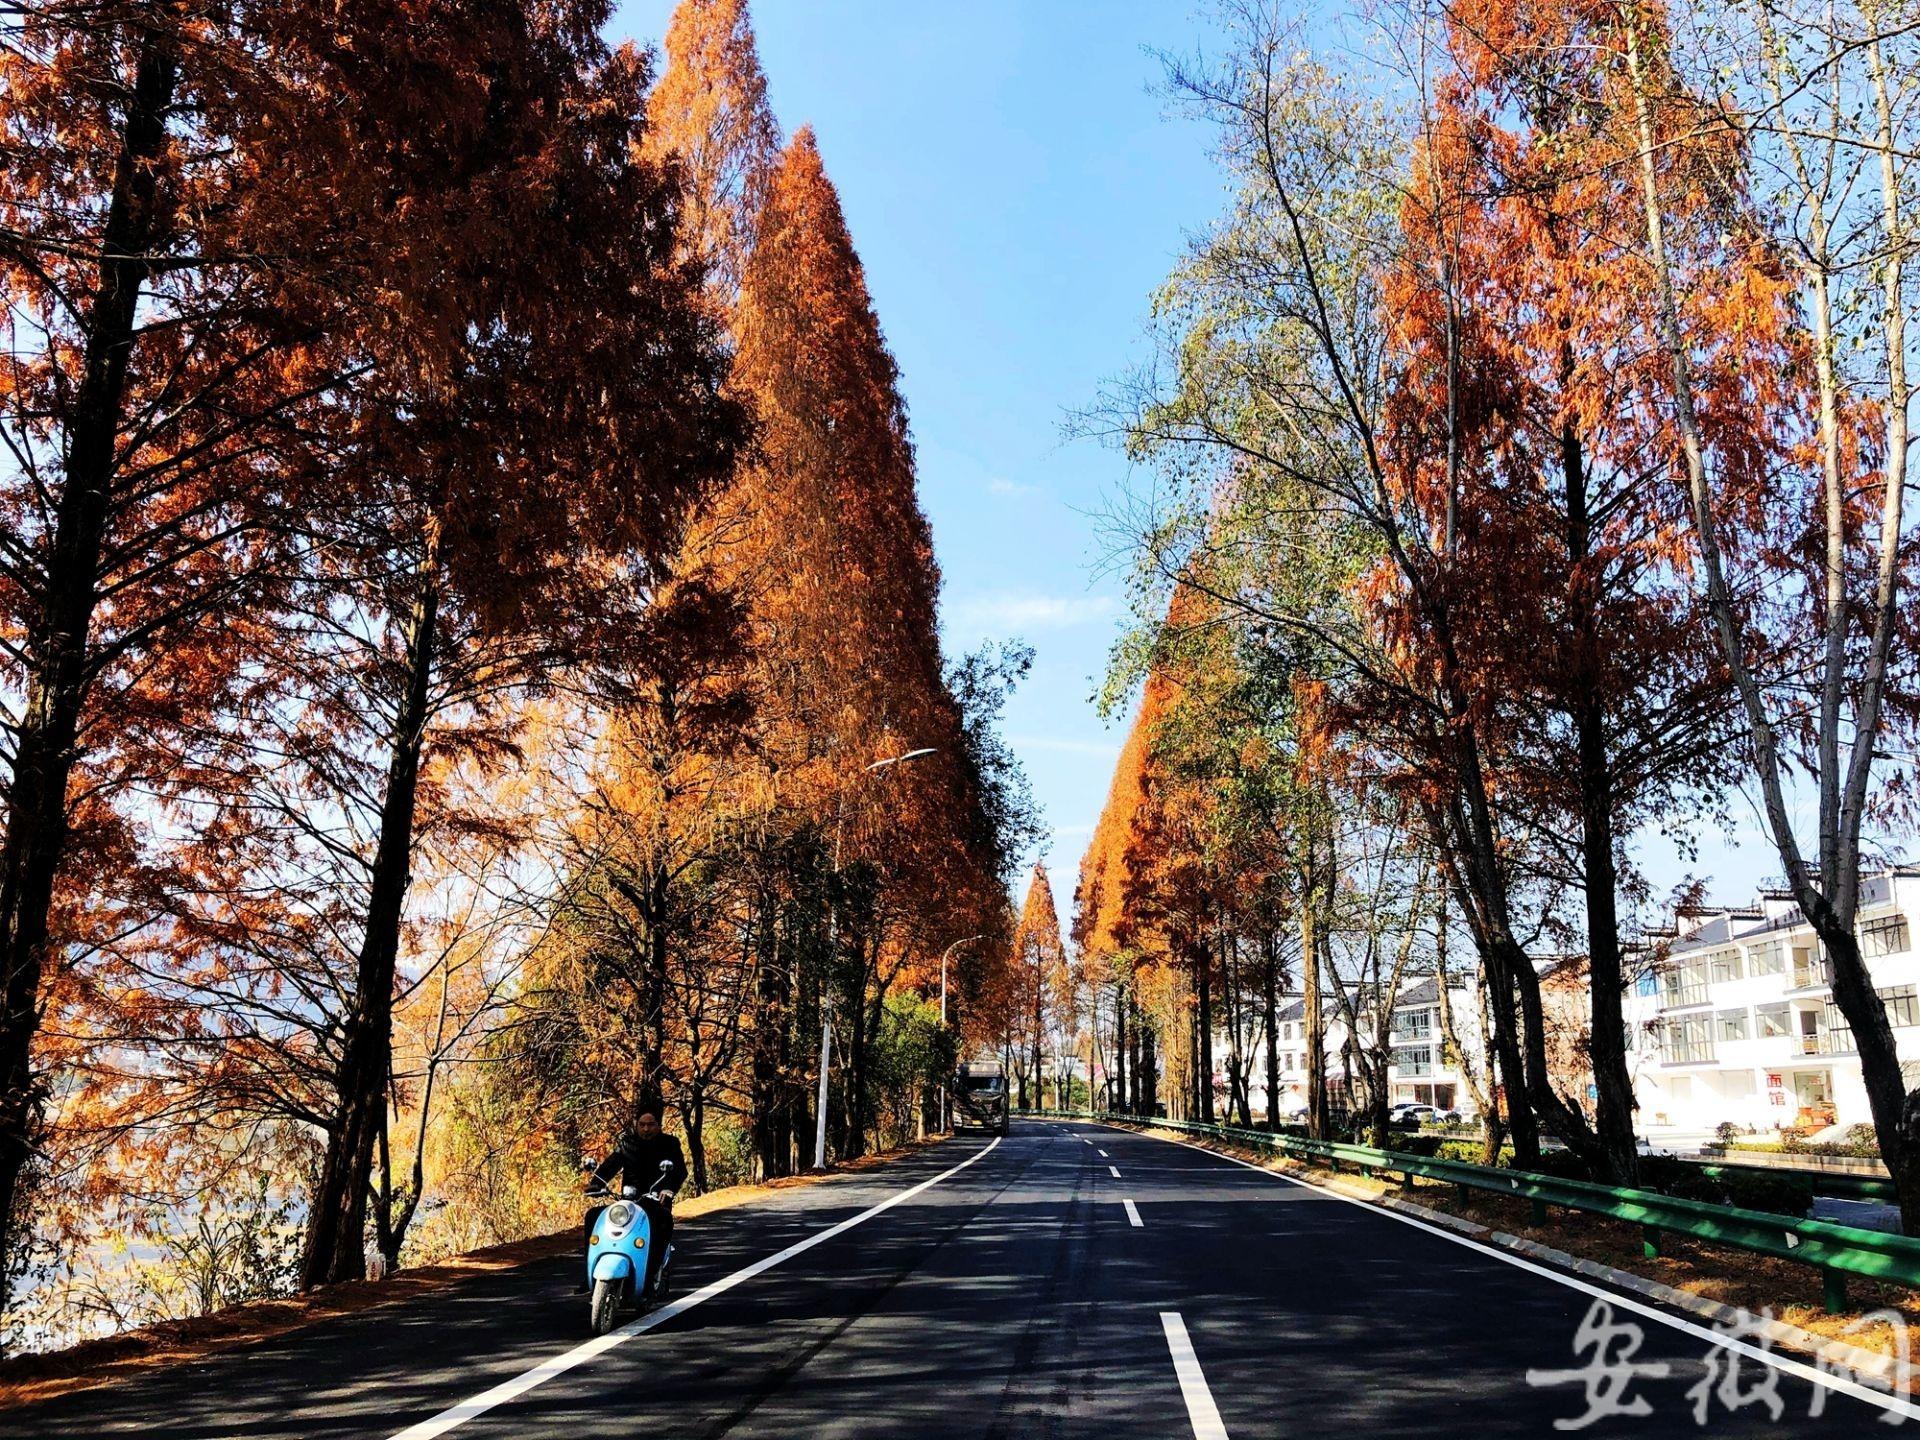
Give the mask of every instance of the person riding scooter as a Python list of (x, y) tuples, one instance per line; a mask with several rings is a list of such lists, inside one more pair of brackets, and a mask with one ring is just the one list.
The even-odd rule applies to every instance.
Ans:
[[(587, 1182), (590, 1190), (609, 1191), (614, 1177), (621, 1174), (632, 1187), (648, 1187), (639, 1199), (651, 1222), (654, 1241), (648, 1260), (647, 1287), (651, 1287), (658, 1265), (670, 1242), (673, 1228), (672, 1203), (676, 1191), (685, 1183), (688, 1173), (680, 1141), (662, 1129), (662, 1107), (657, 1101), (636, 1100), (628, 1129), (612, 1152), (594, 1168)], [(583, 1249), (589, 1245), (598, 1219), (606, 1206), (591, 1207), (584, 1222)]]

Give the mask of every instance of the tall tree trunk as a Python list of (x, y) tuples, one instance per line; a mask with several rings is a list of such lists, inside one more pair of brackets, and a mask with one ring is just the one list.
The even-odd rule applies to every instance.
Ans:
[(764, 1181), (782, 1173), (781, 1139), (776, 1116), (780, 1094), (778, 1038), (784, 1027), (781, 991), (785, 973), (780, 962), (774, 904), (770, 895), (762, 894), (757, 905), (758, 921), (752, 926), (756, 969), (754, 979), (753, 1031), (749, 1076), (749, 1118), (752, 1132), (756, 1178)]
[(1204, 1123), (1212, 1124), (1215, 1120), (1213, 1074), (1213, 1027), (1211, 946), (1203, 941), (1194, 946), (1197, 1008), (1196, 1041), (1196, 1097), (1198, 1101), (1198, 1118)]
[(1158, 1039), (1154, 1029), (1136, 1024), (1141, 1043), (1140, 1060), (1137, 1069), (1139, 1098), (1136, 1105), (1136, 1113), (1148, 1117), (1156, 1116), (1160, 1105), (1158, 1098), (1159, 1068), (1157, 1053)]
[(1325, 1032), (1321, 1001), (1321, 981), (1318, 924), (1318, 863), (1314, 857), (1317, 846), (1309, 836), (1308, 860), (1302, 871), (1300, 914), (1303, 998), (1303, 1025), (1306, 1041), (1308, 1132), (1310, 1138), (1325, 1139), (1329, 1130), (1328, 1100), (1325, 1081)]
[(352, 1005), (344, 1023), (341, 1058), (334, 1077), (335, 1111), (320, 1179), (312, 1200), (300, 1275), (302, 1289), (365, 1277), (365, 1212), (374, 1147), (386, 1115), (386, 1089), (391, 1061), (391, 1013), (401, 927), (410, 875), (420, 759), (431, 706), (431, 684), (440, 598), (437, 527), (431, 524), (418, 573), (418, 587), (406, 637), (407, 685), (390, 739), (389, 768), (371, 874), (365, 928), (357, 963)]
[(1129, 1061), (1130, 1030), (1127, 1021), (1127, 1013), (1130, 1003), (1126, 987), (1117, 987), (1114, 1008), (1115, 1026), (1114, 1047), (1114, 1072), (1110, 1089), (1110, 1103), (1113, 1108), (1124, 1110), (1130, 1108), (1128, 1088), (1132, 1071)]
[[(1597, 1091), (1596, 1132), (1607, 1178), (1617, 1185), (1633, 1185), (1637, 1175), (1633, 1093), (1622, 1004), (1623, 974), (1616, 901), (1614, 790), (1599, 676), (1601, 661), (1594, 592), (1599, 580), (1588, 575), (1591, 541), (1586, 472), (1581, 439), (1570, 422), (1563, 425), (1561, 435), (1562, 464), (1567, 501), (1570, 607), (1575, 626), (1571, 669), (1578, 692), (1574, 698), (1589, 966), (1590, 1056)], [(1562, 375), (1571, 382), (1571, 350), (1562, 356)]]
[(159, 161), (168, 144), (166, 121), (177, 83), (178, 61), (164, 24), (156, 24), (142, 39), (120, 138), (113, 189), (102, 234), (95, 288), (87, 307), (84, 367), (67, 424), (63, 484), (55, 512), (44, 587), (27, 639), (28, 675), (7, 790), (6, 836), (0, 852), (0, 965), (4, 965), (4, 1012), (0, 1014), (0, 1307), (4, 1307), (14, 1251), (20, 1179), (35, 1147), (43, 1091), (32, 1070), (32, 1046), (41, 1018), (41, 991), (53, 897), (68, 838), (67, 794), (89, 679), (89, 650), (140, 293), (169, 224), (158, 188)]
[(1264, 952), (1262, 978), (1263, 1021), (1265, 1040), (1266, 1092), (1267, 1123), (1270, 1130), (1277, 1130), (1280, 1123), (1278, 1094), (1279, 1070), (1277, 1047), (1279, 1036), (1279, 951), (1278, 936), (1269, 930), (1263, 938)]

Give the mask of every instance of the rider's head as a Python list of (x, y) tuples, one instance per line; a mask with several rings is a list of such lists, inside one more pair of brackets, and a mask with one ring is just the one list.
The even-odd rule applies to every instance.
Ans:
[(659, 1134), (662, 1127), (662, 1105), (657, 1101), (643, 1097), (636, 1100), (632, 1114), (632, 1127), (635, 1134), (643, 1138), (650, 1138)]

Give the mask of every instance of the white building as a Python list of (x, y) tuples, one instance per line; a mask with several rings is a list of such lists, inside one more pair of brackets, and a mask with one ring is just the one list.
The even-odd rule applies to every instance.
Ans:
[[(1396, 999), (1390, 1024), (1389, 1098), (1391, 1102), (1427, 1103), (1442, 1109), (1456, 1109), (1469, 1119), (1475, 1114), (1470, 1090), (1443, 1041), (1436, 978), (1429, 977), (1406, 985)], [(1307, 1102), (1308, 1044), (1304, 998), (1297, 996), (1283, 1002), (1278, 1014), (1277, 1060), (1279, 1108), (1283, 1115), (1303, 1110)], [(1324, 1065), (1330, 1098), (1337, 1107), (1345, 1104), (1348, 1084), (1347, 1027), (1338, 1001), (1330, 996), (1321, 1004), (1325, 1034)], [(1476, 1066), (1483, 1064), (1477, 993), (1470, 977), (1454, 977), (1449, 998), (1456, 1035)], [(1264, 1044), (1257, 1037), (1250, 1054), (1250, 1108), (1256, 1116), (1265, 1114), (1267, 1073)], [(1215, 1043), (1216, 1058), (1224, 1053), (1221, 1042)], [(1216, 1078), (1224, 1091), (1224, 1069)]]
[[(1636, 1084), (1642, 1128), (1708, 1132), (1724, 1121), (1760, 1130), (1872, 1123), (1850, 1028), (1832, 1001), (1828, 965), (1813, 931), (1787, 894), (1769, 891), (1756, 906), (1689, 913), (1657, 972), (1640, 980), (1640, 996), (1656, 1006), (1656, 1017), (1636, 1034)], [(1888, 1011), (1911, 1086), (1920, 1070), (1920, 958), (1913, 949), (1908, 917), (1920, 906), (1920, 869), (1896, 868), (1863, 878), (1857, 932), (1876, 987)]]
[[(1392, 1103), (1427, 1103), (1443, 1111), (1456, 1110), (1467, 1120), (1477, 1116), (1472, 1093), (1455, 1055), (1446, 1047), (1440, 1010), (1438, 977), (1429, 977), (1403, 989), (1395, 1003), (1390, 1024), (1392, 1055), (1389, 1071), (1389, 1097)], [(1466, 977), (1451, 977), (1448, 1000), (1455, 1038), (1472, 1066), (1484, 1070), (1484, 1055), (1477, 987)]]

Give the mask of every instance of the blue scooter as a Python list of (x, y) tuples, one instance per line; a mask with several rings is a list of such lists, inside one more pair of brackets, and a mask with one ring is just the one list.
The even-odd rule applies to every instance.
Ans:
[[(663, 1301), (667, 1297), (670, 1268), (675, 1248), (670, 1243), (654, 1268), (650, 1285), (647, 1280), (656, 1207), (664, 1208), (671, 1200), (654, 1193), (643, 1196), (635, 1186), (627, 1185), (597, 1219), (589, 1244), (586, 1260), (590, 1292), (590, 1320), (595, 1334), (604, 1335), (616, 1328), (620, 1312)], [(611, 1192), (603, 1188), (588, 1192), (595, 1196), (611, 1196)], [(670, 1161), (661, 1163), (662, 1176), (672, 1169)]]

